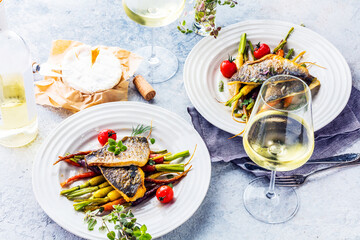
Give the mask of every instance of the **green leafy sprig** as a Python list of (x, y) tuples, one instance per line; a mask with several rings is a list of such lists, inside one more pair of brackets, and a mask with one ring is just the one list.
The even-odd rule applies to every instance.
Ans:
[(193, 32), (194, 31), (186, 27), (186, 22), (184, 19), (182, 22), (181, 21), (177, 27), (180, 32), (184, 34), (189, 34)]
[[(97, 223), (97, 220), (101, 220), (101, 225), (98, 230), (102, 232), (107, 232), (107, 236), (109, 240), (151, 240), (152, 236), (148, 233), (146, 225), (140, 225), (137, 221), (133, 214), (130, 210), (125, 209), (125, 207), (121, 205), (113, 205), (114, 210), (107, 215), (103, 216), (98, 216), (103, 213), (104, 208), (100, 208), (94, 211), (87, 211), (84, 221), (88, 224), (88, 230), (93, 231)], [(116, 231), (111, 231), (108, 226), (107, 223), (111, 223), (115, 224), (114, 229)]]
[(153, 128), (150, 126), (146, 126), (142, 124), (137, 125), (135, 128), (133, 126), (131, 136), (136, 136), (151, 130)]
[(122, 152), (127, 150), (127, 147), (124, 145), (123, 144), (121, 140), (120, 139), (117, 143), (114, 139), (109, 138), (108, 141), (109, 146), (107, 150), (114, 153), (116, 155), (120, 154)]

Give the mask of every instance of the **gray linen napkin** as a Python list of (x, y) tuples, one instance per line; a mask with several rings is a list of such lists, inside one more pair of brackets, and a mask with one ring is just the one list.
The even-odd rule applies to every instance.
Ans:
[[(332, 156), (337, 153), (341, 152), (347, 146), (360, 138), (360, 91), (353, 87), (350, 98), (346, 106), (339, 116), (330, 123), (321, 129), (315, 132), (315, 147), (314, 152), (311, 158), (315, 159)], [(243, 147), (241, 137), (230, 139), (233, 135), (222, 130), (214, 126), (199, 114), (195, 108), (189, 106), (188, 111), (191, 116), (193, 125), (202, 137), (206, 144), (210, 153), (211, 159), (214, 162), (222, 161), (227, 162), (232, 162), (237, 165), (246, 170), (243, 166), (247, 156)], [(292, 171), (281, 173), (287, 175), (296, 173), (300, 174), (307, 173), (328, 165), (322, 164), (309, 164)], [(252, 173), (258, 176), (266, 174), (268, 173), (265, 171), (253, 171)]]

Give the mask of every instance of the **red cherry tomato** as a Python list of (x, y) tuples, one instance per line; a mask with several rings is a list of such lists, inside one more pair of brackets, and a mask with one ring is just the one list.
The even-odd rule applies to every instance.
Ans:
[(162, 203), (166, 203), (170, 202), (173, 198), (174, 193), (172, 188), (170, 186), (166, 185), (164, 185), (157, 189), (156, 194), (157, 199)]
[(231, 78), (237, 71), (237, 67), (235, 63), (234, 62), (235, 58), (234, 60), (232, 57), (229, 57), (229, 59), (222, 62), (220, 66), (220, 70), (223, 76), (227, 78)]
[(109, 138), (111, 138), (115, 140), (117, 139), (115, 131), (109, 129), (105, 129), (101, 131), (100, 132), (98, 135), (98, 139), (99, 143), (103, 146), (107, 143)]
[(255, 58), (259, 59), (268, 54), (270, 54), (270, 47), (266, 44), (262, 43), (261, 45), (259, 42), (254, 50), (254, 54)]

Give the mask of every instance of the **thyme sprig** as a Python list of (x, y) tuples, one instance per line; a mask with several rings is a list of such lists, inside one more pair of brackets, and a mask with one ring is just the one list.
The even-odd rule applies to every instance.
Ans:
[(136, 136), (151, 130), (154, 127), (143, 125), (144, 124), (140, 124), (138, 125), (134, 128), (133, 126), (131, 136)]
[[(132, 212), (121, 205), (113, 205), (114, 210), (106, 216), (101, 216), (104, 210), (102, 207), (94, 211), (87, 211), (84, 221), (88, 224), (88, 230), (93, 231), (99, 219), (101, 221), (101, 225), (98, 230), (102, 232), (107, 232), (107, 236), (109, 240), (151, 240), (152, 236), (148, 233), (146, 225), (140, 225), (137, 221)], [(114, 229), (115, 231), (110, 230), (107, 223), (111, 223), (115, 224)]]

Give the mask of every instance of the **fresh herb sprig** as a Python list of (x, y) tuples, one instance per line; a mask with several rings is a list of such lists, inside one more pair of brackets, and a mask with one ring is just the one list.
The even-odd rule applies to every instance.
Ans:
[[(106, 216), (100, 216), (105, 208), (100, 208), (94, 211), (87, 211), (84, 221), (88, 224), (88, 230), (93, 231), (97, 223), (97, 219), (101, 221), (101, 225), (98, 230), (102, 232), (107, 232), (107, 236), (109, 240), (151, 240), (152, 236), (148, 233), (146, 225), (140, 225), (137, 221), (133, 214), (130, 210), (125, 209), (125, 207), (121, 205), (113, 205), (114, 210)], [(113, 222), (115, 231), (110, 231), (108, 224)]]
[(119, 153), (123, 152), (127, 150), (127, 147), (124, 145), (123, 144), (121, 140), (120, 140), (117, 142), (114, 140), (110, 138), (109, 137), (108, 142), (109, 146), (107, 150), (114, 153), (116, 155), (121, 154)]
[(136, 136), (151, 130), (153, 128), (150, 126), (146, 126), (142, 124), (137, 125), (135, 128), (133, 126), (131, 136)]
[(193, 32), (194, 31), (186, 27), (186, 21), (184, 20), (182, 22), (181, 21), (177, 27), (177, 28), (181, 33), (185, 34), (189, 34)]

